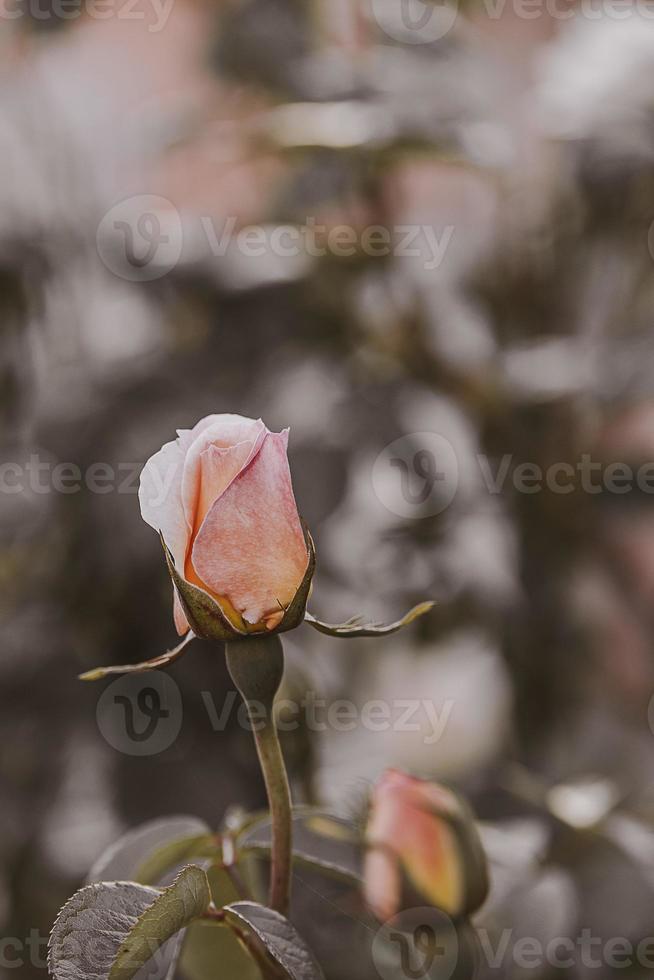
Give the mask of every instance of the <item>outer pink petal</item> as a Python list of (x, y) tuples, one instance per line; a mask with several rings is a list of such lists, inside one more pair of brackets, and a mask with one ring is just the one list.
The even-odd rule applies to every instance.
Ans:
[(385, 921), (391, 918), (399, 911), (402, 887), (400, 871), (398, 860), (386, 849), (373, 847), (366, 852), (364, 863), (364, 893), (365, 901), (380, 921)]
[(289, 605), (299, 588), (308, 564), (308, 555), (293, 493), (286, 451), (288, 435), (286, 431), (279, 434), (268, 433), (257, 455), (212, 506), (197, 535), (192, 550), (192, 562), (196, 572), (211, 592), (228, 599), (249, 623), (258, 623)]
[(464, 886), (458, 850), (454, 834), (444, 818), (432, 810), (430, 804), (436, 802), (450, 807), (455, 800), (448, 791), (394, 770), (388, 770), (375, 788), (372, 811), (366, 835), (368, 843), (390, 849), (401, 861), (408, 876), (420, 893), (436, 905), (451, 913), (457, 913), (461, 906)]
[[(209, 416), (199, 422), (190, 433), (191, 441), (185, 458), (181, 490), (182, 501), (188, 529), (191, 534), (198, 531), (211, 505), (224, 491), (232, 480), (257, 452), (268, 430), (262, 421), (229, 414)], [(216, 454), (216, 450), (223, 450), (227, 455), (221, 460)]]

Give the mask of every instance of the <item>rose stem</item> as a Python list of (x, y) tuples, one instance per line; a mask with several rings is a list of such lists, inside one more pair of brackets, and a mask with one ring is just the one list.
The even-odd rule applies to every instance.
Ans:
[(282, 644), (278, 636), (253, 636), (226, 644), (227, 663), (230, 674), (248, 709), (258, 755), (267, 792), (272, 824), (272, 840), (270, 894), (269, 902), (272, 909), (288, 916), (290, 899), (292, 862), (292, 816), (290, 788), (275, 723), (273, 706), (276, 693), (282, 680), (284, 665)]

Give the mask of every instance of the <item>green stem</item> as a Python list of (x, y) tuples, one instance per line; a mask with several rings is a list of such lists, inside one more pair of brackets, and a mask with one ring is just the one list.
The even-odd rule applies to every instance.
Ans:
[(253, 636), (227, 645), (227, 664), (231, 675), (246, 704), (252, 724), (256, 747), (267, 792), (272, 824), (272, 842), (269, 906), (284, 915), (288, 915), (290, 900), (292, 864), (292, 809), (289, 783), (275, 724), (273, 703), (283, 675), (283, 651), (278, 636)]
[(271, 716), (263, 727), (253, 732), (268, 796), (272, 826), (271, 876), (270, 883), (270, 906), (287, 917), (290, 903), (292, 856), (292, 842), (291, 799), (289, 783), (274, 720)]

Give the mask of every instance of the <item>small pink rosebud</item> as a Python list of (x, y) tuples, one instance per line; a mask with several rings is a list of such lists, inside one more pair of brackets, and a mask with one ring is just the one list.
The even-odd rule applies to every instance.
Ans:
[(139, 498), (143, 519), (161, 534), (174, 586), (174, 619), (180, 636), (191, 628), (197, 636), (228, 640), (253, 633), (280, 631), (297, 626), (303, 617), (313, 569), (313, 552), (310, 536), (303, 531), (294, 497), (287, 455), (288, 431), (271, 433), (262, 421), (226, 414), (205, 417), (193, 429), (179, 431), (177, 441), (168, 443), (148, 460), (141, 475)]
[(401, 911), (428, 903), (455, 918), (471, 914), (484, 902), (488, 888), (486, 859), (473, 818), (465, 802), (450, 790), (436, 783), (419, 779), (389, 768), (374, 787), (365, 838), (367, 849), (364, 866), (364, 892), (367, 903), (379, 921), (386, 921)]

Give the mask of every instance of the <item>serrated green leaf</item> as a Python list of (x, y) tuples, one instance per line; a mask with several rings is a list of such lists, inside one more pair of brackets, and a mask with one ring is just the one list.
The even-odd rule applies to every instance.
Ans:
[(89, 885), (77, 892), (61, 910), (52, 931), (49, 946), (48, 969), (55, 980), (131, 980), (143, 965), (161, 952), (168, 941), (188, 925), (207, 911), (211, 900), (206, 874), (200, 868), (189, 866), (182, 871), (171, 885), (163, 891), (129, 882), (106, 882)]
[(207, 911), (211, 902), (211, 895), (207, 875), (201, 868), (191, 865), (181, 871), (173, 883), (158, 896), (153, 904), (142, 913), (137, 923), (119, 946), (108, 980), (131, 980), (135, 973), (161, 944)]
[(317, 961), (290, 921), (277, 912), (254, 902), (239, 902), (224, 908), (225, 920), (257, 959), (270, 962), (287, 980), (324, 980), (322, 971)]

